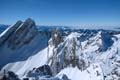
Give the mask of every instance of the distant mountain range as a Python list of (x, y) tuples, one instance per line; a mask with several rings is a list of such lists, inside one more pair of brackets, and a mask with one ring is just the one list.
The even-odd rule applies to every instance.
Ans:
[(0, 35), (0, 76), (1, 80), (120, 80), (120, 32), (119, 30), (115, 30), (93, 29), (77, 29), (66, 27), (60, 27), (52, 26), (54, 27), (42, 26), (36, 26), (35, 21), (30, 18), (29, 18), (25, 21), (17, 21), (14, 25), (10, 26), (3, 25), (2, 24), (0, 28), (2, 33)]
[(8, 25), (6, 25), (0, 24), (0, 33), (1, 33), (8, 27), (10, 26)]

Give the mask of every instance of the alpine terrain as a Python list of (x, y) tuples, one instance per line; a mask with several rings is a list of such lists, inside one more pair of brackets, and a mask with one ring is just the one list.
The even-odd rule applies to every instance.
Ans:
[(0, 79), (3, 80), (120, 80), (120, 31), (113, 30), (93, 29), (75, 29), (67, 27), (55, 27), (37, 26), (34, 21), (30, 18), (26, 19), (28, 20), (22, 21), (17, 21), (15, 24), (8, 27), (4, 28), (6, 30), (0, 30), (1, 31), (0, 38)]

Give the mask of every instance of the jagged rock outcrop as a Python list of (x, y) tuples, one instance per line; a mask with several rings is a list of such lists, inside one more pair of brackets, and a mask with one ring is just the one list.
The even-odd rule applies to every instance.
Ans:
[[(55, 75), (60, 72), (60, 70), (66, 67), (70, 66), (74, 67), (76, 66), (81, 70), (83, 70), (87, 68), (89, 64), (87, 60), (86, 62), (81, 56), (81, 58), (79, 57), (81, 53), (80, 51), (79, 53), (77, 52), (81, 50), (81, 46), (80, 48), (81, 45), (78, 39), (77, 39), (80, 35), (77, 33), (73, 33), (71, 34), (64, 40), (62, 44), (61, 44), (57, 47), (52, 49), (53, 53), (53, 56), (49, 58), (49, 61), (52, 63), (50, 64), (53, 74)], [(53, 40), (52, 38), (51, 40)]]
[[(53, 51), (52, 57), (49, 57), (49, 61), (51, 62), (50, 66), (52, 67), (52, 71), (54, 75), (55, 75), (61, 71), (63, 69), (69, 66), (75, 67), (76, 65), (79, 69), (79, 70), (83, 71), (90, 67), (90, 65), (94, 62), (98, 61), (100, 59), (95, 57), (97, 56), (108, 50), (108, 52), (110, 48), (111, 50), (111, 47), (116, 39), (115, 36), (112, 35), (106, 32), (99, 31), (99, 32), (95, 34), (97, 35), (94, 35), (91, 37), (85, 40), (84, 45), (80, 38), (83, 38), (80, 36), (82, 36), (81, 34), (74, 32), (70, 34), (65, 38), (63, 42), (59, 44), (60, 45), (55, 48), (53, 48), (52, 46), (51, 51)], [(117, 72), (114, 68), (113, 74), (119, 77), (119, 72)], [(50, 41), (48, 42), (52, 42), (51, 40), (52, 40), (51, 38)], [(115, 78), (113, 79), (117, 79), (119, 78)], [(108, 61), (110, 61), (109, 59)]]
[(21, 80), (17, 77), (19, 76), (17, 75), (13, 72), (12, 71), (8, 71), (6, 74), (5, 72), (3, 76), (0, 80)]
[(3, 34), (5, 35), (1, 35), (0, 40), (0, 45), (1, 45), (6, 42), (7, 39), (7, 41), (8, 47), (12, 49), (18, 48), (22, 46), (23, 45), (27, 44), (36, 36), (38, 32), (35, 26), (36, 26), (34, 21), (32, 19), (28, 18), (25, 22), (19, 21), (14, 25), (12, 26), (2, 33)]
[(33, 68), (33, 70), (31, 70), (28, 72), (26, 77), (29, 79), (29, 78), (37, 80), (70, 80), (65, 74), (60, 77), (62, 78), (59, 78), (55, 76), (52, 75), (51, 68), (49, 65), (45, 65), (41, 66), (37, 68)]
[[(120, 48), (120, 36), (119, 32), (114, 31), (100, 30), (88, 30), (90, 29), (85, 30), (81, 29), (76, 30), (68, 29), (67, 30), (63, 29), (63, 31), (58, 29), (39, 28), (40, 30), (37, 29), (35, 23), (32, 19), (28, 19), (24, 22), (18, 21), (14, 26), (10, 27), (4, 32), (0, 35), (0, 68), (2, 68), (1, 72), (4, 70), (9, 71), (13, 71), (14, 73), (19, 75), (21, 79), (25, 77), (24, 79), (49, 80), (70, 80), (67, 78), (74, 79), (74, 75), (76, 78), (76, 73), (79, 80), (79, 77), (82, 80), (85, 78), (81, 78), (83, 75), (87, 75), (87, 79), (96, 80), (119, 80), (120, 78)], [(66, 74), (62, 76), (61, 74)]]
[(1, 34), (0, 35), (0, 47), (3, 43), (4, 44), (5, 41), (10, 37), (11, 37), (11, 35), (15, 32), (13, 31), (17, 31), (16, 30), (22, 23), (22, 21), (17, 21), (16, 24), (15, 24), (12, 26), (8, 28)]
[(42, 66), (41, 66), (37, 68), (33, 68), (33, 70), (32, 70), (27, 73), (27, 77), (31, 77), (44, 76), (51, 77), (52, 76), (51, 67), (50, 69), (49, 65), (44, 65)]
[(54, 29), (51, 33), (52, 42), (55, 47), (59, 46), (57, 45), (59, 44), (63, 41), (62, 34), (60, 30), (58, 29)]
[(15, 25), (12, 26), (7, 28), (4, 32), (0, 34), (0, 56), (1, 54), (0, 59), (0, 69), (5, 65), (8, 63), (10, 63), (18, 61), (23, 61), (27, 59), (31, 56), (37, 54), (40, 50), (45, 48), (46, 47), (47, 47), (48, 38), (47, 34), (50, 32), (46, 33), (48, 32), (39, 32), (35, 23), (31, 18), (26, 19), (23, 23), (22, 21), (18, 21)]
[(65, 80), (71, 80), (65, 75), (66, 74), (62, 75), (62, 79)]
[(12, 36), (11, 34), (11, 36), (8, 40), (8, 47), (10, 47), (12, 49), (18, 48), (22, 46), (22, 45), (29, 44), (32, 39), (36, 36), (38, 31), (37, 30), (35, 26), (36, 26), (34, 21), (33, 20), (29, 18), (30, 19), (28, 19), (23, 23), (21, 23), (23, 24), (19, 26), (16, 30), (16, 32), (15, 30)]

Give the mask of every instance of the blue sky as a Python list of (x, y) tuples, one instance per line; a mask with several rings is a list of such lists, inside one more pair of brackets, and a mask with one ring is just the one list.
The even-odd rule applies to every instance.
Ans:
[(0, 24), (13, 24), (18, 20), (24, 20), (29, 17), (30, 17), (34, 19), (38, 25), (58, 25), (73, 26), (90, 25), (114, 25), (112, 26), (120, 25), (120, 0), (0, 0)]

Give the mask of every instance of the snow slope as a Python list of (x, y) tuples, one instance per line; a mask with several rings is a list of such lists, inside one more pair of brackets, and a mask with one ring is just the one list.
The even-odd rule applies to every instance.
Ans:
[[(46, 48), (42, 50), (35, 55), (32, 56), (27, 59), (28, 60), (16, 62), (7, 64), (3, 69), (3, 70), (6, 69), (11, 70), (9, 71), (14, 71), (17, 75), (22, 76), (24, 76), (26, 72), (27, 73), (30, 69), (31, 71), (34, 67), (38, 67), (47, 63), (47, 50), (46, 49), (48, 48)], [(43, 56), (44, 56), (44, 57), (43, 58)]]
[[(8, 28), (1, 34), (0, 35), (0, 66), (1, 70), (0, 72), (0, 76), (2, 76), (4, 72), (4, 70), (8, 71), (12, 71), (19, 76), (20, 79), (27, 77), (30, 79), (36, 79), (42, 80), (40, 79), (47, 80), (79, 80), (119, 80), (120, 78), (120, 33), (119, 31), (109, 30), (99, 30), (79, 29), (75, 29), (63, 28), (63, 27), (59, 29), (58, 26), (55, 30), (55, 28), (51, 28), (43, 27), (36, 28), (35, 22), (31, 19), (28, 19), (24, 22), (19, 21), (14, 25)], [(41, 70), (43, 65), (48, 65), (50, 68), (52, 72), (52, 76), (41, 75)], [(34, 74), (35, 75), (31, 77), (26, 75), (30, 72)], [(44, 69), (43, 71), (42, 73), (44, 73)]]
[(103, 80), (103, 74), (100, 73), (102, 73), (101, 66), (100, 68), (99, 64), (92, 64), (87, 70), (83, 71), (81, 71), (76, 67), (72, 68), (74, 67), (69, 67), (62, 70), (57, 76), (61, 77), (64, 73), (65, 74), (67, 75), (69, 79), (76, 80)]

